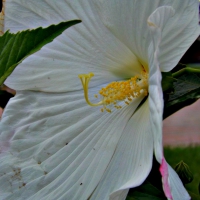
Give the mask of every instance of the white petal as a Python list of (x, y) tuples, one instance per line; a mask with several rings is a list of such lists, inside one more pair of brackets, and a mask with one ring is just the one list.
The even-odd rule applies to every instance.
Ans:
[(176, 65), (187, 50), (192, 44), (195, 40), (200, 34), (199, 17), (199, 11), (198, 4), (199, 4), (198, 0), (188, 0), (184, 1), (174, 1), (173, 5), (172, 5), (175, 11), (175, 13), (173, 17), (168, 20), (163, 30), (162, 35), (162, 40), (160, 46), (160, 53), (159, 58), (161, 71), (169, 71), (174, 68), (175, 64)]
[(131, 77), (141, 72), (141, 66), (137, 59), (132, 52), (107, 29), (100, 19), (97, 8), (93, 1), (89, 0), (83, 1), (79, 0), (75, 1), (66, 1), (62, 0), (56, 1), (52, 0), (46, 1), (24, 0), (12, 0), (6, 2), (5, 30), (9, 29), (13, 32), (29, 28), (35, 28), (39, 26), (45, 27), (51, 24), (76, 19), (81, 19), (82, 23), (74, 26), (65, 31), (62, 35), (55, 39), (52, 43), (48, 44), (37, 53), (29, 57), (21, 64), (20, 64), (6, 82), (7, 85), (16, 90), (34, 90), (56, 92), (74, 91), (81, 88), (80, 82), (77, 78), (78, 74), (83, 74), (92, 72), (96, 75), (91, 83), (92, 86), (99, 85), (113, 80)]
[[(168, 6), (164, 6), (166, 7), (160, 7), (155, 11), (152, 14), (148, 19), (148, 22), (149, 28), (152, 34), (152, 42), (148, 49), (149, 55), (149, 70), (150, 68), (149, 77), (149, 101), (150, 113), (151, 127), (154, 137), (154, 146), (155, 156), (158, 162), (161, 164), (163, 160), (163, 156), (162, 135), (162, 126), (163, 104), (163, 95), (161, 85), (161, 79), (160, 64), (158, 59), (160, 51), (160, 46), (162, 34), (163, 26), (164, 28), (163, 21), (165, 24), (167, 20), (171, 17), (173, 13), (173, 9)], [(163, 187), (165, 194), (167, 198), (171, 199), (171, 192), (169, 188), (168, 177), (168, 170), (166, 167), (163, 174), (161, 170), (163, 183)], [(161, 13), (164, 13), (164, 15), (161, 15)], [(162, 16), (163, 17), (161, 19), (160, 16)]]
[[(41, 199), (57, 200), (74, 199), (87, 199), (97, 186), (113, 156), (119, 141), (124, 132), (125, 127), (142, 98), (135, 99), (133, 104), (111, 113), (101, 113), (99, 108), (91, 108), (85, 103), (82, 92), (60, 93), (18, 92), (16, 96), (10, 101), (3, 115), (1, 123), (1, 141), (4, 145), (0, 155), (0, 192), (2, 198), (13, 199), (26, 199), (30, 200)], [(148, 155), (152, 155), (152, 151), (148, 151)]]
[(162, 6), (164, 7), (159, 7), (148, 19), (148, 24), (152, 34), (152, 42), (148, 49), (149, 55), (149, 102), (151, 121), (152, 130), (154, 134), (154, 142), (156, 157), (156, 158), (160, 164), (162, 161), (163, 154), (162, 149), (162, 125), (163, 103), (163, 95), (161, 85), (161, 77), (160, 64), (158, 59), (160, 51), (160, 47), (163, 25), (172, 15), (173, 11), (172, 7), (166, 6)]
[(198, 23), (198, 12), (199, 14), (198, 5), (198, 0), (192, 0), (190, 1), (176, 1), (172, 4), (172, 8), (171, 13), (163, 13), (159, 8), (150, 16), (148, 20), (152, 21), (160, 30), (162, 33), (162, 39), (159, 44), (160, 48), (158, 58), (160, 65), (161, 71), (169, 71), (174, 68), (181, 58), (186, 51), (199, 35), (200, 33), (200, 27)]
[(179, 177), (176, 173), (169, 164), (168, 166), (169, 174), (169, 181), (171, 189), (171, 191), (173, 199), (178, 199), (187, 200), (191, 199), (188, 193), (185, 189)]
[[(148, 49), (151, 39), (146, 21), (148, 17), (158, 6), (167, 5), (173, 6), (176, 13), (174, 18), (169, 21), (165, 27), (161, 44), (162, 47), (160, 55), (161, 65), (162, 70), (168, 70), (174, 67), (180, 58), (197, 36), (199, 33), (199, 27), (197, 23), (197, 16), (196, 0), (174, 1), (155, 1), (148, 3), (144, 1), (99, 1), (88, 0), (83, 2), (79, 0), (77, 1), (55, 1), (51, 0), (47, 2), (43, 1), (26, 0), (13, 0), (7, 2), (6, 7), (5, 29), (10, 29), (15, 32), (27, 28), (35, 28), (38, 26), (45, 26), (65, 20), (70, 20), (80, 18), (83, 22), (67, 30), (63, 35), (58, 37), (55, 41), (47, 45), (40, 51), (34, 55), (28, 58), (20, 65), (6, 82), (11, 88), (23, 90), (27, 89), (45, 91), (72, 91), (82, 88), (77, 79), (77, 75), (81, 73), (87, 73), (91, 71), (97, 75), (94, 79), (93, 86), (120, 78), (127, 78), (141, 72), (141, 67), (138, 61), (138, 58), (143, 66), (148, 68)], [(180, 49), (175, 52), (176, 48)]]
[(164, 177), (162, 178), (163, 184), (163, 188), (168, 199), (174, 199), (174, 200), (178, 199), (185, 200), (189, 200), (191, 199), (188, 193), (184, 187), (179, 177), (176, 173), (171, 167), (170, 164), (169, 166), (163, 157), (162, 161), (162, 165), (161, 163), (160, 169), (161, 175)]
[[(150, 114), (151, 126), (154, 136), (154, 143), (155, 155), (157, 160), (161, 165), (161, 169), (160, 169), (162, 177), (164, 191), (167, 198), (171, 199), (175, 197), (172, 191), (176, 191), (176, 187), (179, 187), (180, 191), (178, 193), (181, 198), (179, 199), (185, 199), (185, 196), (188, 196), (186, 191), (182, 184), (178, 184), (180, 181), (178, 177), (173, 177), (163, 156), (162, 135), (162, 126), (163, 104), (163, 95), (161, 85), (161, 76), (160, 67), (161, 63), (159, 61), (160, 50), (160, 46), (162, 39), (162, 32), (165, 26), (164, 25), (171, 17), (173, 14), (173, 9), (168, 6), (158, 8), (148, 19), (149, 28), (152, 34), (152, 43), (149, 48), (149, 67), (150, 71), (149, 84), (149, 98)], [(179, 186), (175, 186), (173, 181), (171, 185), (171, 180), (177, 180), (176, 182)], [(185, 191), (182, 193), (180, 192)]]
[[(136, 55), (137, 55), (144, 66), (148, 64), (148, 54), (147, 50), (151, 41), (151, 36), (146, 22), (148, 18), (158, 7), (167, 6), (171, 6), (175, 10), (175, 14), (167, 23), (163, 21), (164, 29), (162, 33), (163, 38), (160, 45), (162, 47), (160, 55), (160, 59), (162, 62), (160, 68), (165, 71), (168, 71), (174, 67), (183, 55), (184, 53), (194, 41), (200, 33), (200, 28), (198, 24), (198, 0), (184, 0), (186, 1), (178, 0), (174, 1), (170, 0), (139, 1), (135, 0), (130, 1), (128, 0), (119, 1), (121, 0), (114, 0), (106, 1), (108, 0), (103, 0), (98, 3), (101, 17), (103, 22), (110, 31)], [(159, 13), (159, 17), (162, 18), (166, 14), (162, 13)]]
[(124, 130), (112, 159), (99, 185), (95, 191), (91, 198), (92, 200), (107, 199), (106, 197), (110, 194), (110, 199), (114, 199), (123, 192), (125, 192), (130, 188), (135, 187), (141, 184), (145, 180), (148, 175), (150, 171), (152, 166), (153, 150), (153, 137), (151, 133), (149, 117), (149, 112), (148, 101), (146, 101), (136, 113), (132, 116)]

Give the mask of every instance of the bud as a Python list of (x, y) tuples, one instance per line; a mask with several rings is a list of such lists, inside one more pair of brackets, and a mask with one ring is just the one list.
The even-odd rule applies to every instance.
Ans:
[(193, 175), (191, 171), (190, 170), (188, 165), (182, 161), (180, 162), (175, 166), (175, 170), (179, 176), (179, 177), (183, 183), (184, 185), (189, 183), (192, 182), (193, 178)]

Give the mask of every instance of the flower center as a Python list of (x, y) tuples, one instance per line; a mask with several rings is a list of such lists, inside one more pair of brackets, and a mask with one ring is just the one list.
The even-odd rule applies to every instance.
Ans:
[[(143, 94), (145, 97), (148, 93), (148, 75), (146, 72), (142, 71), (142, 79), (137, 76), (130, 78), (129, 80), (114, 82), (109, 83), (106, 87), (102, 88), (99, 92), (99, 94), (102, 100), (100, 102), (96, 103), (92, 103), (89, 101), (88, 94), (88, 86), (91, 79), (94, 75), (93, 73), (85, 74), (80, 74), (79, 77), (81, 81), (83, 86), (84, 94), (86, 101), (90, 106), (98, 106), (103, 105), (103, 108), (101, 108), (102, 113), (104, 110), (111, 113), (111, 109), (108, 108), (108, 106), (112, 105), (117, 109), (123, 108), (118, 103), (122, 101), (126, 103), (125, 104), (129, 105), (133, 99), (138, 97)], [(98, 94), (95, 94), (95, 97), (98, 98)]]

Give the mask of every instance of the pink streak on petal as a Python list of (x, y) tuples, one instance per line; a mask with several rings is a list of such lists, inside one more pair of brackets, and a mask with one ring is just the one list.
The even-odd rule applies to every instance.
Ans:
[(162, 164), (160, 165), (160, 169), (159, 169), (162, 176), (163, 185), (163, 189), (165, 194), (167, 198), (172, 200), (173, 199), (172, 196), (169, 183), (168, 180), (168, 175), (169, 177), (168, 170), (168, 166), (164, 158), (162, 158)]

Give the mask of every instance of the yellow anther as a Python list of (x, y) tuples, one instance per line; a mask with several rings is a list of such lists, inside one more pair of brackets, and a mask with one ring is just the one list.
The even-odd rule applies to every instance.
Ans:
[(129, 102), (125, 101), (126, 104), (129, 105)]
[[(148, 79), (147, 81), (148, 77), (147, 73), (144, 70), (142, 73), (142, 78), (140, 78), (136, 76), (131, 78), (131, 79), (124, 81), (116, 82), (112, 82), (110, 83), (105, 87), (100, 90), (99, 93), (102, 98), (101, 102), (96, 103), (92, 103), (89, 101), (88, 94), (88, 86), (91, 79), (94, 75), (93, 73), (85, 74), (80, 74), (79, 77), (81, 80), (83, 86), (84, 94), (87, 103), (91, 106), (96, 106), (103, 105), (103, 109), (102, 107), (101, 110), (102, 113), (105, 109), (107, 112), (111, 112), (111, 109), (107, 108), (108, 105), (113, 105), (116, 109), (120, 109), (122, 107), (118, 105), (117, 106), (117, 102), (122, 101), (124, 101), (125, 104), (129, 105), (133, 99), (139, 97), (142, 93), (146, 95), (147, 95), (148, 89), (147, 91)], [(97, 94), (94, 94), (95, 98), (99, 98)]]
[(147, 96), (148, 94), (148, 92), (145, 88), (144, 90), (144, 95)]
[(104, 109), (108, 112), (111, 113), (111, 110), (107, 108)]
[(132, 98), (128, 97), (126, 98), (130, 101), (132, 101)]

